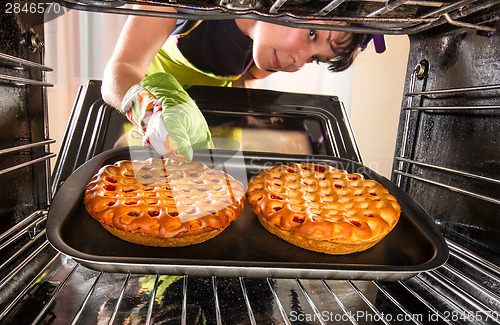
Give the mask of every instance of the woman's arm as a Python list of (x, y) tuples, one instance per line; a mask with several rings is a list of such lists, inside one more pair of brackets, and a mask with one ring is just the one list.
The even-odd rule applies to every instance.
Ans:
[[(175, 27), (176, 19), (138, 16), (130, 16), (127, 20), (121, 33), (112, 56), (105, 69), (103, 79), (101, 91), (104, 101), (115, 108), (119, 108), (123, 98), (128, 89), (133, 85), (144, 79), (146, 70), (156, 54), (161, 48)], [(175, 9), (168, 7), (158, 7), (148, 8), (143, 6), (142, 8), (168, 12), (176, 12)]]

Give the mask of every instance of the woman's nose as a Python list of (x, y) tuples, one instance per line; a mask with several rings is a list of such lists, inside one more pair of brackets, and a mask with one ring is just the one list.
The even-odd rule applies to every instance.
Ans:
[(294, 69), (298, 70), (303, 67), (306, 63), (307, 60), (306, 60), (304, 55), (299, 52), (295, 52), (291, 54), (292, 64)]
[(291, 55), (294, 67), (298, 69), (302, 68), (306, 63), (310, 62), (310, 60), (314, 53), (313, 48), (310, 46), (302, 46), (301, 48), (291, 53)]

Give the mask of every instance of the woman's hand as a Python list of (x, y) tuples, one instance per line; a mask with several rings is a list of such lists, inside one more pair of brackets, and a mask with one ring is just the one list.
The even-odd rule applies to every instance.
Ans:
[(143, 132), (143, 144), (153, 147), (160, 155), (170, 155), (175, 154), (177, 150), (190, 162), (193, 157), (193, 149), (209, 149), (213, 148), (210, 132), (206, 121), (197, 106), (174, 77), (166, 73), (157, 73), (147, 77), (138, 84), (131, 87), (125, 96), (120, 110)]

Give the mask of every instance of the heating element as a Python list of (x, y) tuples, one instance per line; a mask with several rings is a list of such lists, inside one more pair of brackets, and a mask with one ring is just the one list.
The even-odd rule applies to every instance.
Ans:
[[(158, 1), (144, 0), (123, 1), (119, 0), (61, 0), (62, 5), (70, 9), (121, 14), (128, 14), (163, 17), (175, 17), (189, 19), (195, 16), (199, 19), (223, 19), (246, 18), (254, 19), (301, 28), (317, 28), (358, 32), (373, 34), (412, 34), (422, 32), (443, 25), (450, 25), (469, 28), (489, 32), (495, 32), (494, 22), (498, 19), (500, 4), (494, 0), (429, 1), (395, 0), (332, 0), (328, 1), (306, 0), (217, 0), (200, 2), (195, 0), (162, 0)], [(137, 4), (174, 7), (178, 11), (177, 15), (150, 9), (132, 9), (132, 4)], [(318, 25), (319, 20), (328, 20), (345, 23), (340, 25)]]
[[(411, 49), (392, 180), (416, 199), (429, 211), (444, 234), (450, 251), (449, 259), (443, 266), (401, 281), (388, 281), (215, 277), (198, 277), (190, 275), (104, 273), (89, 269), (53, 249), (45, 237), (45, 224), (52, 196), (77, 167), (112, 144), (103, 135), (123, 125), (109, 114), (115, 114), (95, 93), (86, 91), (95, 81), (81, 87), (51, 181), (49, 160), (51, 156), (44, 104), (36, 109), (35, 103), (44, 103), (45, 72), (51, 69), (43, 65), (42, 51), (34, 45), (43, 46), (43, 32), (23, 33), (23, 25), (18, 18), (1, 16), (3, 25), (7, 20), (12, 29), (2, 35), (2, 46), (0, 88), (3, 99), (1, 109), (11, 125), (21, 125), (25, 128), (2, 127), (1, 168), (0, 177), (3, 187), (2, 214), (0, 242), (0, 324), (319, 324), (500, 324), (500, 268), (498, 264), (498, 231), (495, 226), (499, 218), (498, 175), (498, 109), (500, 87), (498, 37), (491, 30), (469, 29), (451, 32), (448, 25), (439, 32), (427, 32), (411, 36)], [(361, 162), (347, 121), (344, 127), (347, 133), (333, 140), (336, 144), (329, 153)], [(466, 19), (470, 24), (490, 26), (497, 17), (494, 10), (481, 21), (473, 15)], [(478, 7), (467, 7), (472, 1), (459, 1), (455, 10), (478, 12)], [(322, 9), (327, 11), (342, 1), (332, 1)], [(11, 36), (31, 41), (21, 43), (9, 41)], [(405, 1), (387, 1), (387, 8)], [(406, 22), (395, 33), (405, 32)], [(80, 1), (94, 5), (100, 1)], [(91, 128), (96, 122), (104, 127)], [(485, 6), (495, 3), (484, 1)]]

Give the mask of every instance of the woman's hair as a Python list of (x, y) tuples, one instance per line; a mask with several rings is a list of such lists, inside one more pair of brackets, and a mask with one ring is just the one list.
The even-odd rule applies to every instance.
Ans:
[(337, 72), (343, 71), (350, 67), (358, 53), (364, 49), (371, 38), (371, 35), (367, 34), (355, 33), (351, 33), (349, 38), (345, 40), (346, 43), (349, 42), (347, 46), (340, 52), (338, 52), (336, 57), (329, 61), (328, 71)]

